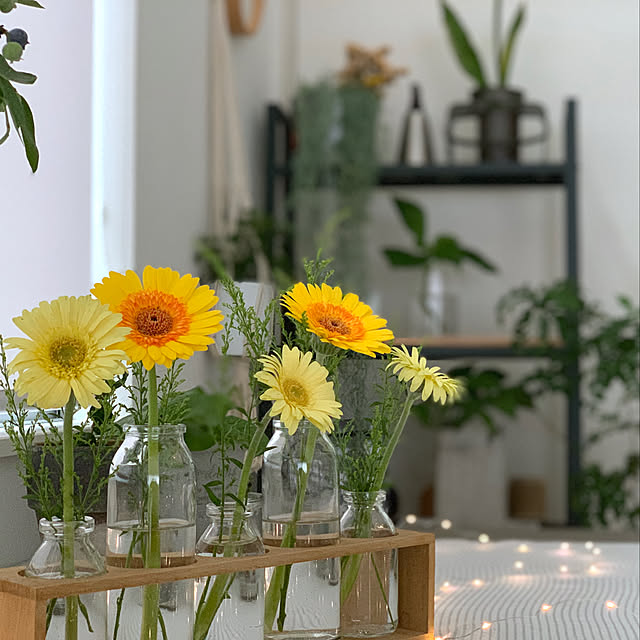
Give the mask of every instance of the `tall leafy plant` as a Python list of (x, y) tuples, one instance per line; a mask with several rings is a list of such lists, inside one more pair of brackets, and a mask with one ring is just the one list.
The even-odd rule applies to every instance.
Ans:
[[(15, 70), (13, 65), (21, 60), (25, 48), (29, 43), (27, 34), (23, 29), (17, 28), (7, 29), (0, 23), (0, 41), (5, 37), (5, 42), (0, 53), (0, 119), (4, 119), (4, 133), (0, 128), (0, 145), (7, 141), (11, 132), (12, 123), (24, 147), (27, 160), (33, 172), (37, 170), (39, 162), (39, 152), (36, 142), (34, 118), (30, 107), (26, 99), (18, 92), (16, 85), (29, 85), (34, 83), (37, 79), (35, 75)], [(12, 11), (19, 5), (23, 5), (36, 8), (44, 8), (35, 0), (0, 0), (0, 13), (8, 13)]]
[[(458, 16), (448, 3), (443, 0), (441, 4), (444, 21), (453, 50), (461, 66), (477, 84), (479, 88), (487, 88), (489, 84), (484, 66), (476, 48)], [(506, 36), (502, 35), (502, 0), (494, 0), (493, 7), (493, 50), (496, 80), (499, 87), (505, 87), (511, 66), (515, 44), (525, 18), (525, 6), (520, 4), (507, 29)]]

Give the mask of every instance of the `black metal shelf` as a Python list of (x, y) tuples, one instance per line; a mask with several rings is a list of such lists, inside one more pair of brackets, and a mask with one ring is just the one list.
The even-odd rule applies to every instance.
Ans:
[[(565, 117), (564, 156), (562, 163), (520, 164), (441, 165), (419, 167), (397, 166), (380, 166), (377, 182), (379, 186), (454, 187), (468, 186), (487, 187), (524, 187), (561, 186), (565, 196), (565, 271), (567, 279), (578, 285), (578, 249), (576, 119), (576, 100), (567, 100)], [(277, 185), (281, 185), (281, 198), (290, 220), (295, 216), (286, 197), (291, 187), (291, 163), (294, 137), (292, 121), (277, 105), (268, 105), (267, 116), (266, 210), (271, 216), (276, 213)], [(579, 362), (575, 358), (568, 367), (569, 389), (567, 408), (567, 487), (568, 493), (581, 469), (580, 448), (581, 435)], [(523, 350), (509, 345), (487, 344), (480, 342), (461, 345), (429, 344), (427, 356), (432, 359), (475, 358), (517, 358), (548, 357), (552, 351), (536, 348)], [(568, 522), (573, 525), (576, 521), (571, 506), (571, 497), (569, 493)]]
[(482, 165), (452, 165), (413, 167), (399, 165), (395, 166), (384, 166), (379, 169), (378, 184), (382, 186), (501, 186), (507, 185), (522, 186), (530, 185), (535, 186), (564, 185), (566, 175), (566, 168), (564, 164), (530, 164), (526, 165), (512, 164), (486, 164)]

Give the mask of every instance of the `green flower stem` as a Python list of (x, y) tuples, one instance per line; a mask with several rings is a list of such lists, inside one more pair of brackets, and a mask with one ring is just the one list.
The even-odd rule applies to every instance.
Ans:
[(392, 456), (401, 436), (410, 412), (416, 398), (416, 394), (408, 392), (406, 400), (399, 418), (388, 442), (380, 465), (371, 488), (372, 492), (381, 490), (389, 463)]
[[(160, 476), (159, 453), (159, 437), (157, 431), (158, 419), (157, 375), (155, 364), (149, 372), (148, 397), (148, 527), (149, 539), (145, 556), (145, 568), (161, 568), (160, 534), (159, 525), (159, 482)], [(145, 586), (143, 593), (143, 608), (140, 640), (157, 640), (159, 601), (159, 584)]]
[[(63, 433), (63, 541), (62, 567), (64, 578), (73, 578), (75, 573), (74, 544), (75, 531), (74, 526), (74, 507), (73, 503), (74, 487), (73, 423), (73, 417), (75, 406), (75, 398), (72, 390), (64, 410)], [(65, 602), (65, 640), (77, 640), (78, 634), (78, 601), (76, 596), (68, 596)]]
[[(287, 525), (280, 548), (291, 548), (295, 546), (297, 526), (303, 508), (311, 462), (314, 454), (316, 442), (320, 432), (317, 428), (312, 428), (308, 432), (298, 475), (298, 484), (297, 493), (291, 520)], [(264, 626), (265, 630), (272, 630), (278, 605), (280, 609), (278, 619), (278, 630), (283, 631), (286, 614), (286, 597), (291, 569), (291, 565), (275, 567), (269, 588), (265, 597), (265, 605)]]
[[(211, 625), (228, 589), (229, 582), (234, 579), (235, 573), (228, 576), (216, 576), (211, 590), (205, 589), (198, 607), (194, 627), (194, 640), (205, 640)], [(238, 488), (237, 495), (241, 502), (246, 503), (252, 463), (256, 456), (265, 431), (270, 419), (270, 415), (266, 414), (260, 423), (254, 434), (244, 457)], [(232, 534), (229, 542), (233, 544), (239, 537), (244, 511), (239, 504), (235, 510), (232, 528)], [(231, 557), (234, 552), (232, 544), (226, 544), (223, 551), (223, 557)]]
[[(348, 597), (357, 579), (363, 557), (361, 553), (343, 557), (341, 564), (341, 603), (344, 603)], [(371, 537), (371, 506), (367, 505), (356, 505), (354, 507), (356, 511), (355, 525), (353, 530), (350, 535), (354, 538), (367, 538)]]

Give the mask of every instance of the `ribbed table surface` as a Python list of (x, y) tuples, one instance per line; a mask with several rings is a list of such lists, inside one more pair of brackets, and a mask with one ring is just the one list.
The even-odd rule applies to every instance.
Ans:
[(436, 585), (435, 638), (475, 640), (639, 640), (639, 545), (634, 543), (589, 543), (535, 542), (512, 540), (482, 544), (465, 540), (439, 539), (436, 546)]

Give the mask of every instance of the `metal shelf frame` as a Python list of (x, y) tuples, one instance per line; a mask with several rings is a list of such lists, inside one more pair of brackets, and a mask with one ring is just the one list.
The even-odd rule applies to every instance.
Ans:
[[(383, 166), (379, 169), (378, 186), (459, 187), (559, 187), (564, 190), (565, 204), (565, 276), (578, 287), (579, 283), (577, 150), (577, 105), (575, 99), (568, 99), (565, 111), (564, 158), (563, 162), (531, 164), (428, 165), (423, 167)], [(291, 162), (294, 146), (294, 130), (291, 118), (277, 105), (267, 105), (266, 179), (265, 184), (265, 210), (270, 215), (276, 215), (279, 187), (287, 221), (292, 222), (295, 216), (286, 197), (291, 187)], [(581, 468), (580, 446), (581, 434), (579, 361), (575, 359), (568, 368), (569, 389), (567, 407), (567, 482), (568, 504), (567, 523), (573, 525), (577, 523), (571, 507), (570, 491)], [(484, 346), (480, 344), (464, 346), (429, 346), (429, 356), (433, 359), (471, 358), (516, 358), (547, 357), (548, 352), (535, 349), (524, 351), (507, 346)], [(577, 335), (572, 338), (577, 341)]]

